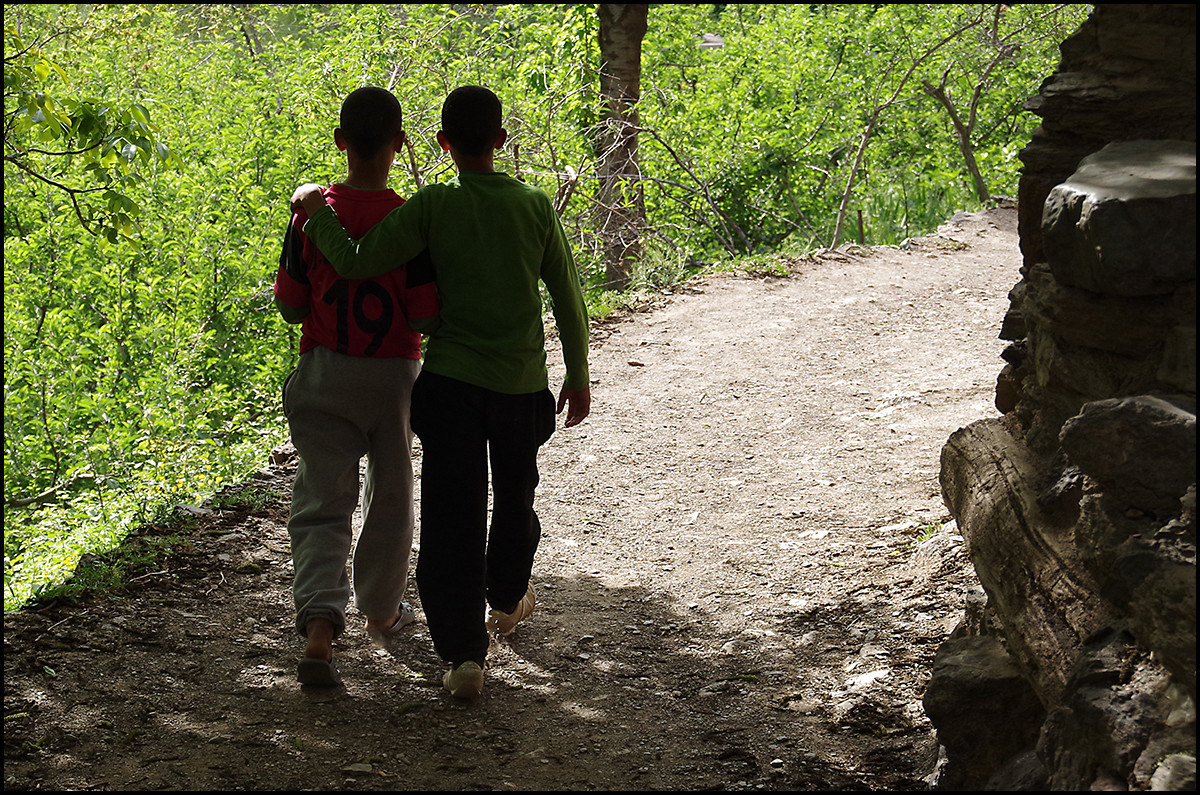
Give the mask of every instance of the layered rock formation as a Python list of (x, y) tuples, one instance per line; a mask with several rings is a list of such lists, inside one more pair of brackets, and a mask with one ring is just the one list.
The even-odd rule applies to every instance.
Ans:
[(939, 789), (1195, 789), (1196, 404), (1195, 5), (1098, 5), (1088, 22), (1062, 46), (1063, 61), (1030, 107), (1044, 122), (1025, 151), (1019, 207), (1023, 279), (1013, 288), (1001, 336), (1010, 342), (996, 388), (1000, 418), (981, 420), (953, 434), (943, 450), (941, 479), (945, 502), (958, 522), (987, 599), (986, 615), (968, 621), (941, 647), (924, 703), (947, 757), (935, 783)]

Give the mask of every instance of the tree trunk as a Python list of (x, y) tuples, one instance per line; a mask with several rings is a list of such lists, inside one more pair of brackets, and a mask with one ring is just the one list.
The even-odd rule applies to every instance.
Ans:
[(601, 216), (598, 226), (606, 262), (606, 287), (622, 290), (628, 286), (632, 264), (641, 256), (641, 230), (644, 225), (644, 203), (637, 160), (638, 102), (640, 96), (641, 44), (647, 28), (648, 4), (599, 4), (597, 8), (601, 59), (600, 90), (603, 112), (602, 126), (599, 135), (597, 209)]
[(957, 143), (965, 165), (972, 179), (978, 200), (985, 205), (990, 199), (990, 191), (983, 177), (974, 154), (974, 148), (971, 142), (972, 124), (968, 121), (964, 121), (943, 86), (935, 86), (924, 80), (922, 84), (925, 92), (945, 109), (954, 127)]

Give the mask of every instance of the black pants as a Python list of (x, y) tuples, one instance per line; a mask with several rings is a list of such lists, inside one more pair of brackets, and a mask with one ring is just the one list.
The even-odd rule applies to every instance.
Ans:
[[(536, 461), (538, 448), (549, 439), (555, 428), (555, 401), (549, 390), (519, 395), (502, 394), (424, 371), (418, 378), (412, 393), (411, 422), (422, 448), (420, 547), (416, 576), (422, 605), (436, 652), (454, 666), (469, 659), (484, 663), (488, 646), (484, 605), (511, 613), (526, 592), (540, 535), (540, 525), (532, 505), (539, 478)], [(492, 512), (490, 531), (487, 524), (489, 461), (491, 468)]]

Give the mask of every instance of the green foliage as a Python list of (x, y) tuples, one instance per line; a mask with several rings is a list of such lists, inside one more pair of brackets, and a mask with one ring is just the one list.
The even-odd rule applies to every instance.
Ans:
[[(453, 166), (434, 141), (442, 97), (460, 83), (486, 83), (504, 99), (509, 142), (497, 165), (552, 194), (575, 247), (591, 309), (597, 316), (644, 303), (688, 277), (695, 263), (753, 254), (746, 267), (778, 275), (772, 253), (830, 244), (844, 197), (854, 238), (861, 211), (866, 243), (893, 243), (925, 232), (977, 198), (947, 107), (970, 119), (972, 154), (992, 193), (1015, 193), (1018, 151), (1033, 120), (1018, 109), (1055, 65), (1057, 43), (1081, 20), (1087, 6), (878, 5), (848, 4), (654, 5), (643, 47), (640, 154), (647, 218), (643, 257), (628, 293), (607, 292), (593, 204), (599, 119), (597, 18), (594, 4), (417, 5), (341, 4), (39, 5), (5, 5), (4, 334), (5, 605), (9, 610), (63, 582), (82, 553), (113, 548), (128, 532), (182, 503), (200, 503), (243, 477), (286, 432), (277, 393), (295, 358), (295, 332), (273, 312), (271, 291), (290, 191), (304, 181), (335, 181), (345, 166), (332, 141), (338, 106), (349, 90), (368, 83), (390, 87), (401, 99), (412, 149), (395, 166), (393, 184), (403, 195), (450, 174)], [(705, 32), (722, 37), (722, 47), (697, 46)]]
[(187, 544), (184, 526), (173, 528), (150, 525), (143, 525), (123, 539), (120, 544), (99, 554), (86, 553), (81, 556), (65, 579), (46, 588), (36, 595), (39, 600), (58, 599), (78, 600), (91, 594), (120, 592), (131, 580), (157, 569), (162, 558), (173, 551), (177, 552)]
[(286, 499), (288, 496), (273, 488), (242, 484), (236, 484), (218, 493), (211, 501), (211, 506), (216, 509), (236, 508), (250, 512), (256, 512), (264, 510)]
[(748, 275), (761, 278), (790, 278), (792, 267), (792, 258), (784, 254), (774, 253), (743, 258), (740, 262), (741, 267)]
[(653, 305), (662, 295), (671, 293), (701, 268), (700, 264), (686, 259), (677, 251), (658, 245), (648, 245), (642, 258), (634, 264), (627, 289), (622, 291), (613, 291), (603, 286), (604, 274), (603, 269), (592, 271), (590, 283), (585, 284), (584, 296), (590, 318), (602, 319), (619, 312), (638, 311)]
[[(697, 256), (761, 252), (792, 242), (808, 245), (833, 245), (836, 214), (853, 175), (849, 210), (875, 216), (867, 229), (867, 243), (895, 243), (899, 231), (930, 215), (910, 202), (927, 193), (953, 209), (977, 208), (972, 181), (945, 108), (923, 90), (922, 82), (944, 86), (958, 107), (974, 112), (972, 148), (993, 194), (1015, 195), (1019, 165), (1015, 156), (1037, 120), (1016, 112), (1056, 65), (1058, 43), (1084, 19), (1087, 6), (996, 6), (960, 4), (822, 4), (730, 5), (714, 16), (707, 6), (679, 5), (655, 6), (644, 50), (642, 122), (655, 133), (642, 139), (643, 171), (651, 176), (646, 199), (648, 216), (679, 218), (674, 240)], [(724, 46), (698, 50), (694, 39), (702, 32), (721, 36)], [(895, 219), (879, 215), (890, 207), (902, 213)], [(855, 162), (858, 146), (864, 145), (864, 159)], [(881, 202), (880, 194), (899, 194)]]
[[(147, 171), (160, 164), (179, 166), (179, 157), (159, 138), (159, 129), (145, 103), (132, 98), (98, 97), (78, 83), (79, 65), (72, 59), (75, 51), (54, 49), (55, 39), (63, 37), (81, 38), (85, 50), (97, 38), (113, 34), (120, 23), (133, 21), (132, 15), (99, 25), (89, 24), (86, 17), (58, 21), (65, 26), (53, 34), (42, 28), (36, 15), (50, 12), (42, 7), (25, 7), (5, 15), (4, 101), (5, 115), (4, 158), (6, 165), (28, 178), (58, 189), (72, 206), (81, 225), (115, 244), (119, 236), (129, 236), (141, 209), (132, 196), (140, 190)], [(20, 213), (9, 213), (6, 200), (6, 236), (12, 225), (19, 234), (22, 228)]]

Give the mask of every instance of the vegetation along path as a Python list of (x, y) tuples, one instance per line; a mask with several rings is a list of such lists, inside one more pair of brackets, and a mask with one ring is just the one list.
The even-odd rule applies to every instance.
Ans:
[(924, 789), (938, 750), (920, 701), (937, 646), (955, 626), (975, 582), (937, 486), (939, 449), (954, 429), (995, 412), (991, 399), (1002, 345), (996, 336), (1019, 265), (1012, 210), (959, 216), (906, 250), (848, 248), (789, 263), (787, 276), (758, 273), (709, 277), (651, 309), (598, 327), (593, 345), (594, 413), (583, 426), (556, 434), (544, 452), (539, 506), (545, 530), (535, 572), (540, 608), (511, 638), (496, 643), (483, 697), (463, 704), (446, 696), (423, 623), (410, 626), (384, 650), (373, 647), (357, 616), (336, 652), (347, 686), (335, 693), (304, 694), (293, 680), (299, 644), (291, 629), (290, 562), (285, 524), (292, 461), (283, 449), (243, 493), (274, 493), (266, 503), (190, 509), (197, 519), (167, 555), (117, 593), (8, 614), (5, 621), (5, 787), (34, 789), (420, 789), (447, 790)]

